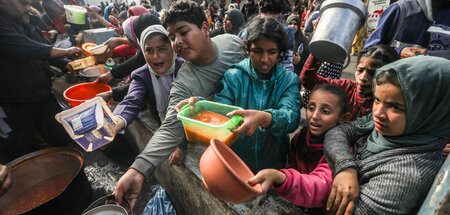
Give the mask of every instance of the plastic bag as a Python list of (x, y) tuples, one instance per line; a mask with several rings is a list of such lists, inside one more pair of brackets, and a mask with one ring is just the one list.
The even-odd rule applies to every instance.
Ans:
[(54, 47), (61, 48), (69, 48), (73, 45), (72, 44), (70, 41), (70, 37), (66, 36), (61, 35), (63, 34), (59, 34), (58, 33), (57, 38), (54, 44)]
[(170, 199), (166, 193), (164, 188), (160, 185), (155, 185), (151, 188), (153, 193), (155, 193), (155, 196), (151, 199), (149, 201), (146, 206), (142, 215), (176, 215), (176, 212), (172, 204)]

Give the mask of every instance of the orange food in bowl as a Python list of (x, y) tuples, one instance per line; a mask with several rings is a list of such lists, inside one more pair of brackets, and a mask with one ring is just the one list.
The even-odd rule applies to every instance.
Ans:
[(258, 195), (262, 195), (263, 191), (261, 185), (257, 184), (251, 187), (247, 182), (254, 175), (244, 162), (227, 146), (217, 139), (211, 139), (210, 145), (200, 159), (200, 171), (202, 175), (205, 186), (210, 192), (211, 194), (220, 199), (235, 204), (246, 202), (251, 200)]
[[(192, 119), (210, 124), (215, 125), (221, 125), (229, 121), (231, 119), (227, 117), (220, 114), (209, 111), (204, 110), (197, 113), (197, 114), (192, 117)], [(186, 128), (185, 126), (185, 132), (188, 140), (191, 142), (199, 143), (206, 146), (210, 146), (209, 145), (211, 138), (204, 134), (205, 132), (201, 130)], [(224, 140), (223, 139), (223, 143), (229, 146), (233, 144), (239, 136), (239, 135), (232, 133), (231, 135)]]

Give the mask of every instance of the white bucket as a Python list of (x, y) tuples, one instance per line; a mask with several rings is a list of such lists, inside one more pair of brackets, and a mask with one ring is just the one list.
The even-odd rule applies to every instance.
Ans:
[(79, 6), (73, 5), (64, 5), (64, 6), (66, 13), (66, 18), (68, 22), (75, 24), (85, 24), (86, 15), (87, 11), (85, 8)]

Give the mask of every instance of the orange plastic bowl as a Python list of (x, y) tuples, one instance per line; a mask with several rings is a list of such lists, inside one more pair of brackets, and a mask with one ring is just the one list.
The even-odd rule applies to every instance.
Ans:
[(108, 85), (103, 83), (82, 83), (73, 86), (65, 90), (63, 94), (65, 100), (67, 100), (70, 104), (73, 107), (77, 106), (86, 101), (93, 98), (98, 94), (103, 92), (110, 91), (112, 90), (111, 86)]
[(220, 141), (216, 139), (211, 139), (209, 146), (200, 159), (200, 171), (202, 175), (205, 186), (211, 194), (220, 199), (234, 204), (246, 202), (263, 193), (262, 186), (258, 184), (251, 186), (246, 182), (255, 175), (251, 171), (247, 166), (230, 148)]
[(93, 43), (83, 43), (82, 46), (82, 51), (85, 55), (89, 57), (90, 56), (93, 54), (89, 51), (87, 50), (89, 49), (97, 46), (97, 44)]

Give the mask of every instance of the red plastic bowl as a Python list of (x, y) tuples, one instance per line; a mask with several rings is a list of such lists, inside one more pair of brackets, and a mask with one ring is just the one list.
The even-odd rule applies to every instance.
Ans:
[(200, 159), (200, 171), (202, 175), (205, 186), (210, 192), (211, 194), (220, 199), (234, 204), (246, 202), (263, 193), (262, 186), (258, 184), (251, 186), (246, 182), (255, 175), (251, 171), (247, 166), (230, 148), (220, 141), (216, 139), (211, 139), (209, 146)]
[(98, 94), (103, 92), (110, 91), (112, 90), (111, 86), (108, 85), (103, 83), (82, 83), (73, 86), (65, 90), (63, 94), (65, 100), (67, 100), (70, 104), (73, 107), (77, 106), (86, 101), (93, 98)]

